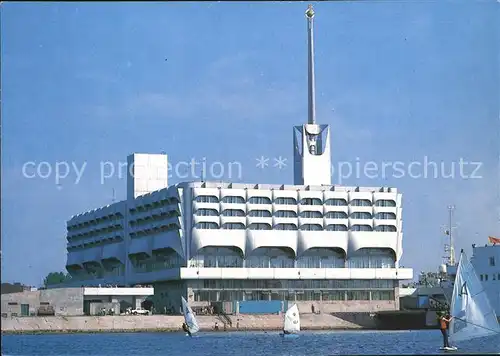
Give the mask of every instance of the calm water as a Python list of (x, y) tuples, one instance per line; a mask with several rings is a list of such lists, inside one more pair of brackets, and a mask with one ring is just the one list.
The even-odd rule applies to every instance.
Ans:
[[(277, 332), (267, 332), (202, 333), (191, 339), (183, 333), (136, 333), (82, 334), (2, 335), (2, 355), (132, 355), (199, 356), (248, 355), (299, 356), (357, 354), (438, 354), (442, 341), (440, 330), (428, 330), (424, 331), (354, 331), (304, 332), (296, 339), (282, 339)], [(478, 339), (459, 344), (459, 352), (500, 352), (500, 335), (490, 338)]]

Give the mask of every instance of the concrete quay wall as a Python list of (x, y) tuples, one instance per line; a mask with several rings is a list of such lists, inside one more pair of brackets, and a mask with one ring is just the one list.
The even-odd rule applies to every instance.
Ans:
[[(27, 333), (50, 332), (106, 332), (173, 331), (180, 331), (184, 320), (182, 316), (153, 315), (151, 316), (74, 316), (22, 317), (2, 318), (1, 329), (2, 333)], [(352, 329), (375, 328), (375, 323), (368, 314), (354, 321), (350, 318), (343, 318), (328, 314), (306, 314), (301, 316), (301, 329), (307, 330)], [(230, 316), (231, 324), (226, 323), (227, 331), (276, 330), (281, 330), (283, 326), (283, 315), (239, 315), (237, 316)], [(202, 331), (212, 331), (217, 321), (220, 331), (224, 330), (224, 320), (217, 316), (197, 316), (197, 320)]]

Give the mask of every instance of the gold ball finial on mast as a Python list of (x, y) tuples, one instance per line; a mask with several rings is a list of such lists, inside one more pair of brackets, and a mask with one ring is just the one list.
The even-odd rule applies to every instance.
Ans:
[(307, 18), (310, 19), (312, 19), (313, 18), (315, 13), (314, 12), (312, 5), (310, 4), (308, 7), (308, 8), (305, 13)]

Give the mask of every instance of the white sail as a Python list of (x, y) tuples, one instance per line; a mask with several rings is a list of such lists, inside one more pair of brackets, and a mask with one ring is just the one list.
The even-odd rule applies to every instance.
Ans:
[(184, 298), (185, 297), (181, 297), (182, 299), (182, 308), (184, 316), (185, 322), (191, 334), (195, 334), (199, 331), (199, 327), (193, 312), (191, 308), (189, 306), (187, 302)]
[(296, 304), (293, 305), (293, 306), (288, 309), (285, 315), (284, 326), (284, 331), (288, 333), (296, 333), (300, 331), (300, 317), (298, 308)]
[(494, 310), (491, 306), (486, 293), (480, 281), (475, 272), (474, 268), (468, 259), (464, 252), (462, 252), (460, 258), (457, 270), (452, 297), (450, 313), (453, 318), (450, 324), (449, 332), (450, 338), (453, 342), (468, 340), (500, 333), (500, 327)]

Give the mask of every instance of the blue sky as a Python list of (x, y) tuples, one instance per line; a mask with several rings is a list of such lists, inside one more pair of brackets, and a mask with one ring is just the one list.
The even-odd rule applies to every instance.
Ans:
[[(242, 172), (218, 179), (248, 182), (293, 183), (292, 165), (280, 169), (272, 166), (274, 156), (292, 159), (292, 127), (307, 121), (307, 80), (306, 3), (93, 3), (3, 3), (2, 8), (2, 206), (3, 280), (39, 284), (47, 272), (65, 269), (65, 223), (73, 214), (112, 202), (114, 188), (117, 199), (125, 199), (126, 177), (115, 174), (101, 184), (100, 162), (124, 163), (131, 152), (167, 153), (172, 164), (205, 157), (207, 164), (241, 162)], [(500, 235), (498, 174), (499, 138), (498, 4), (493, 1), (394, 2), (321, 3), (315, 4), (317, 121), (331, 125), (334, 184), (397, 187), (403, 194), (404, 250), (402, 264), (419, 270), (435, 270), (442, 259), (443, 225), (447, 223), (447, 204), (456, 204), (457, 245), (470, 251), (471, 243), (486, 243), (488, 235)], [(379, 166), (400, 160), (406, 168), (414, 161), (423, 162), (425, 157), (444, 166), (448, 175), (454, 166), (454, 178), (432, 177), (408, 177), (390, 171), (340, 177), (337, 166), (373, 163)], [(86, 163), (79, 182), (74, 170), (57, 184), (53, 174), (47, 178), (22, 176), (24, 163), (48, 161), (54, 171), (56, 162), (67, 162), (79, 168)], [(459, 159), (483, 163), (476, 173), (474, 165), (466, 165), (460, 177)], [(255, 166), (257, 156), (269, 157), (271, 165), (261, 170)], [(182, 180), (172, 176), (171, 184)], [(412, 174), (424, 173), (416, 167)]]

